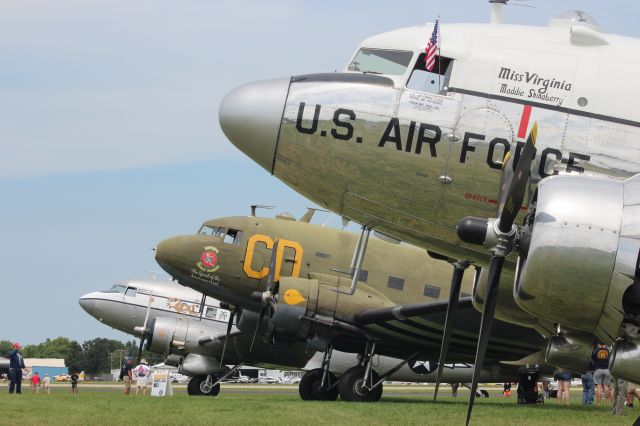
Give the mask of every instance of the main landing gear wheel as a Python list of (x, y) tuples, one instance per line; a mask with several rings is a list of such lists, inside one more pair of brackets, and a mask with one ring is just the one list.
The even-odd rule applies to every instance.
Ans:
[[(376, 402), (381, 399), (383, 388), (382, 383), (375, 388), (370, 390), (364, 387), (365, 383), (364, 381), (365, 367), (357, 366), (346, 371), (340, 378), (338, 385), (340, 397), (343, 401), (364, 402)], [(379, 375), (375, 371), (371, 370), (365, 384), (370, 385), (377, 383), (379, 379)]]
[[(338, 397), (338, 385), (328, 389), (324, 389), (321, 387), (323, 374), (323, 369), (318, 368), (309, 371), (303, 376), (299, 384), (299, 393), (302, 399), (306, 401), (314, 400), (327, 401), (335, 401)], [(335, 375), (329, 372), (327, 375), (325, 387), (333, 385), (338, 381)]]
[[(213, 386), (207, 383), (207, 376), (203, 375), (193, 377), (189, 382), (187, 388), (188, 394), (191, 396), (217, 396), (220, 391), (220, 383)], [(211, 384), (215, 383), (218, 379), (217, 376), (212, 376)]]

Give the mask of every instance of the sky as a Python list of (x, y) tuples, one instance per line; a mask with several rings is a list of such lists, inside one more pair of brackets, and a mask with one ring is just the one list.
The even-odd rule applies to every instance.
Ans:
[[(49, 337), (65, 336), (81, 341), (99, 337), (127, 340), (131, 337), (99, 323), (80, 308), (77, 298), (91, 291), (109, 288), (115, 281), (149, 277), (152, 270), (160, 278), (166, 278), (154, 260), (152, 248), (165, 237), (194, 232), (205, 219), (249, 213), (249, 204), (269, 204), (300, 217), (311, 203), (256, 165), (226, 140), (218, 123), (218, 107), (225, 93), (248, 81), (342, 69), (362, 39), (389, 30), (431, 22), (439, 15), (442, 22), (489, 22), (489, 6), (485, 0), (314, 1), (92, 0), (65, 1), (3, 0), (0, 4), (0, 284), (0, 338), (35, 344)], [(506, 23), (544, 26), (551, 17), (566, 10), (581, 9), (593, 15), (605, 31), (640, 38), (636, 20), (640, 7), (635, 1), (534, 0), (522, 3), (536, 7), (507, 6), (503, 15)]]

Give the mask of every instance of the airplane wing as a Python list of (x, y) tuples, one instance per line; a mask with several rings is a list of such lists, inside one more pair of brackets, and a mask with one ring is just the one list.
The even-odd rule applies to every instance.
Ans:
[[(418, 350), (422, 353), (437, 356), (440, 350), (447, 306), (447, 300), (363, 310), (354, 317), (354, 322), (379, 341), (380, 349), (387, 348), (392, 351), (399, 347), (409, 352)], [(487, 357), (499, 361), (514, 361), (522, 359), (540, 350), (545, 344), (543, 337), (533, 329), (511, 324), (497, 320), (489, 342)], [(459, 300), (448, 359), (459, 361), (474, 360), (481, 314), (472, 306), (471, 297), (464, 297)]]

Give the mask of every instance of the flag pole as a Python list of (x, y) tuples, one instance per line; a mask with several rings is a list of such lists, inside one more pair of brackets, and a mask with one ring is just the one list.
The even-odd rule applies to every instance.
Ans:
[(438, 92), (440, 92), (442, 88), (441, 87), (441, 63), (440, 48), (441, 36), (442, 32), (440, 30), (440, 15), (438, 15), (437, 20), (439, 28), (438, 29), (438, 37), (436, 41), (437, 45), (438, 59), (438, 85), (439, 89)]

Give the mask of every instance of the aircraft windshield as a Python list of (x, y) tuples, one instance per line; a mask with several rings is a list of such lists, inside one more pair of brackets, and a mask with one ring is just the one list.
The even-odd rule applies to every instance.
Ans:
[(389, 50), (366, 48), (361, 48), (358, 52), (348, 68), (349, 71), (357, 71), (365, 73), (369, 73), (393, 75), (400, 75), (404, 74), (414, 53), (410, 51)]
[(208, 225), (203, 225), (198, 232), (198, 234), (219, 237), (224, 237), (226, 233), (226, 229), (227, 228)]
[(110, 290), (106, 291), (112, 293), (117, 293), (124, 294), (125, 290), (125, 286), (119, 285), (113, 285)]

